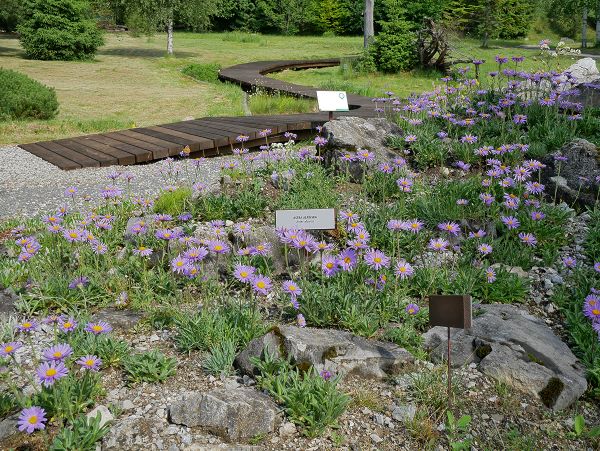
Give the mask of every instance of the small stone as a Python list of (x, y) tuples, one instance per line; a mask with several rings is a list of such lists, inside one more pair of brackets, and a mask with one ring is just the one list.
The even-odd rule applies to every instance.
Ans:
[(553, 288), (553, 284), (551, 280), (549, 279), (544, 279), (544, 288), (547, 290), (549, 290)]
[(374, 419), (375, 423), (381, 426), (384, 426), (385, 424), (385, 416), (379, 413), (376, 413), (374, 416), (373, 421)]
[(158, 335), (154, 334), (150, 336), (149, 341), (151, 342), (155, 342), (160, 340), (160, 337)]
[(230, 227), (234, 225), (234, 222), (230, 220), (226, 220), (225, 222), (225, 226), (228, 227)]
[(471, 381), (467, 384), (467, 388), (474, 388), (476, 386), (476, 382), (472, 381)]
[(370, 435), (371, 440), (375, 443), (377, 444), (382, 442), (384, 440), (381, 437), (374, 433)]
[(130, 400), (126, 399), (128, 400), (124, 400), (121, 404), (121, 409), (122, 411), (126, 411), (134, 409), (135, 407), (134, 403)]
[(392, 418), (397, 421), (404, 422), (408, 422), (413, 420), (416, 414), (416, 406), (413, 404), (404, 404), (406, 405), (395, 406), (392, 411)]
[(88, 419), (96, 418), (97, 415), (100, 414), (100, 421), (99, 426), (100, 428), (106, 424), (113, 421), (114, 417), (107, 407), (102, 405), (99, 405), (96, 407), (86, 415)]
[(564, 283), (564, 281), (563, 277), (557, 274), (555, 274), (551, 276), (550, 280), (551, 280), (553, 284), (557, 284), (560, 285)]
[(297, 431), (296, 427), (293, 423), (289, 422), (285, 422), (279, 429), (279, 435), (282, 437), (289, 437), (294, 435)]
[(491, 417), (493, 421), (497, 423), (501, 423), (504, 419), (504, 415), (498, 414), (492, 414)]
[(488, 420), (490, 419), (489, 415), (488, 415), (484, 413), (484, 414), (481, 415), (481, 418), (484, 420)]

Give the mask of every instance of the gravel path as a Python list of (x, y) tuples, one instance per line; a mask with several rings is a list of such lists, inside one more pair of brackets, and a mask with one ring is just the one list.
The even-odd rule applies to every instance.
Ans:
[[(131, 184), (132, 192), (137, 195), (148, 196), (156, 194), (165, 183), (158, 170), (163, 163), (161, 161), (148, 164), (125, 166), (114, 166), (99, 168), (87, 168), (69, 171), (64, 171), (26, 151), (14, 146), (0, 148), (0, 220), (16, 217), (28, 217), (43, 213), (49, 213), (67, 202), (73, 202), (65, 197), (65, 189), (70, 186), (77, 186), (79, 207), (83, 204), (82, 196), (86, 194), (93, 196), (92, 204), (100, 202), (99, 191), (114, 183), (106, 177), (111, 171), (126, 171), (135, 175)], [(208, 184), (217, 183), (221, 164), (229, 157), (208, 158), (203, 164), (200, 180)]]

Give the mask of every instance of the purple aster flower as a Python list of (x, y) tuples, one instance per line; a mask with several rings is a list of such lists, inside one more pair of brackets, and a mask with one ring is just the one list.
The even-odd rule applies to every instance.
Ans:
[(78, 190), (77, 187), (73, 186), (69, 186), (65, 191), (65, 196), (69, 197), (73, 197), (77, 194)]
[[(260, 243), (250, 248), (250, 255), (254, 256), (258, 255), (259, 256), (267, 256), (272, 252), (272, 247), (270, 243), (266, 242), (264, 243)], [(298, 243), (298, 239), (301, 234), (297, 234), (291, 241), (291, 244)]]
[(330, 255), (324, 255), (322, 263), (322, 270), (326, 277), (330, 277), (336, 274), (339, 270), (338, 260), (334, 257)]
[(25, 321), (17, 325), (16, 327), (18, 331), (27, 333), (35, 331), (38, 327), (38, 323), (34, 320), (25, 320)]
[(46, 428), (44, 424), (47, 420), (46, 417), (46, 413), (44, 409), (37, 406), (33, 406), (28, 408), (24, 408), (20, 413), (17, 423), (19, 430), (26, 433), (31, 434), (36, 430), (42, 430)]
[(532, 194), (540, 194), (544, 192), (545, 186), (542, 184), (538, 182), (527, 182), (525, 185), (526, 191)]
[(495, 198), (495, 197), (488, 193), (481, 193), (479, 196), (480, 200), (487, 206), (489, 206), (494, 202)]
[(447, 232), (452, 235), (456, 236), (460, 234), (460, 227), (457, 223), (451, 222), (444, 222), (446, 223), (442, 223), (438, 224), (438, 229)]
[(406, 306), (405, 311), (406, 313), (410, 315), (416, 315), (420, 310), (419, 306), (414, 303), (410, 303)]
[(43, 362), (37, 369), (37, 373), (39, 380), (44, 386), (48, 387), (52, 386), (55, 382), (68, 374), (68, 370), (65, 366), (63, 362), (59, 361), (51, 361), (47, 362)]
[(449, 243), (448, 241), (442, 238), (438, 238), (436, 239), (432, 239), (430, 240), (428, 245), (429, 249), (436, 251), (443, 251), (447, 250)]
[(541, 220), (545, 218), (545, 214), (543, 212), (539, 211), (532, 211), (531, 214), (531, 219), (535, 221), (537, 221)]
[(272, 284), (270, 279), (266, 276), (258, 275), (253, 278), (251, 283), (254, 290), (256, 292), (263, 295), (267, 295), (272, 288)]
[(149, 256), (153, 253), (153, 250), (144, 246), (141, 246), (133, 250), (133, 254), (136, 255), (144, 257), (148, 257)]
[(358, 161), (365, 162), (370, 162), (374, 160), (375, 156), (375, 154), (365, 149), (361, 149), (356, 152), (356, 158)]
[(456, 201), (456, 204), (460, 206), (465, 206), (469, 204), (469, 201), (466, 199), (461, 198)]
[(496, 274), (495, 270), (491, 267), (488, 267), (485, 272), (486, 278), (488, 283), (493, 283), (496, 279)]
[(405, 222), (405, 230), (413, 233), (417, 233), (420, 232), (424, 225), (424, 223), (423, 222), (416, 219), (412, 219)]
[(70, 242), (78, 242), (83, 241), (85, 237), (80, 229), (70, 229), (68, 230), (64, 230), (63, 232), (63, 236)]
[(565, 267), (571, 269), (576, 267), (577, 261), (575, 257), (567, 256), (562, 258), (562, 261)]
[(519, 233), (519, 237), (522, 243), (523, 243), (531, 247), (535, 247), (537, 244), (537, 240), (535, 236), (533, 234), (529, 233)]
[(594, 269), (596, 272), (600, 272), (600, 262), (596, 262), (595, 264), (594, 262)]
[(482, 244), (478, 246), (478, 251), (483, 255), (489, 255), (493, 250), (492, 246), (486, 243), (482, 243)]
[(513, 116), (513, 122), (516, 124), (525, 124), (527, 121), (527, 115), (517, 114)]
[(68, 288), (71, 289), (82, 289), (86, 287), (89, 283), (89, 278), (85, 276), (79, 276), (74, 279), (69, 283)]
[(4, 343), (0, 344), (0, 356), (3, 357), (7, 357), (15, 352), (22, 347), (22, 343), (20, 342), (7, 342), (9, 343)]
[(337, 261), (339, 266), (341, 266), (344, 271), (351, 271), (355, 266), (357, 262), (357, 255), (355, 250), (351, 248), (347, 248), (341, 252), (338, 256), (338, 260)]
[(249, 223), (245, 222), (241, 222), (234, 225), (234, 230), (235, 234), (239, 236), (243, 236), (249, 233), (251, 229), (251, 227)]
[(600, 306), (596, 305), (591, 305), (588, 303), (586, 303), (583, 310), (585, 316), (594, 322), (600, 322)]
[(47, 349), (42, 352), (42, 358), (47, 361), (61, 361), (70, 356), (73, 352), (73, 350), (69, 344), (64, 343), (58, 344), (51, 347)]
[(208, 250), (204, 247), (191, 247), (184, 253), (183, 257), (188, 261), (193, 263), (202, 261), (208, 254)]
[(414, 270), (412, 266), (407, 262), (403, 260), (399, 260), (396, 264), (395, 271), (396, 276), (401, 280), (404, 280), (414, 275)]
[(155, 233), (156, 238), (162, 239), (167, 241), (178, 238), (180, 237), (180, 233), (172, 229), (158, 229)]
[(231, 249), (229, 245), (223, 241), (219, 240), (215, 240), (208, 243), (208, 247), (211, 252), (215, 254), (224, 254), (229, 253)]
[(321, 241), (316, 243), (315, 247), (317, 251), (322, 252), (326, 251), (331, 250), (333, 249), (333, 245), (324, 241)]
[(59, 330), (63, 332), (70, 332), (74, 331), (78, 324), (73, 317), (69, 317), (69, 318), (61, 320), (59, 323)]
[(178, 219), (183, 222), (186, 222), (193, 218), (192, 217), (191, 213), (188, 212), (184, 212), (178, 216)]
[(332, 374), (330, 371), (326, 370), (322, 370), (320, 373), (320, 376), (326, 381), (330, 380), (332, 378)]
[(383, 162), (379, 164), (379, 171), (386, 174), (390, 174), (393, 173), (394, 169), (392, 165), (386, 162)]
[(506, 225), (509, 230), (518, 228), (520, 225), (520, 223), (517, 218), (516, 218), (512, 216), (501, 216), (501, 221)]
[(98, 357), (94, 355), (86, 355), (77, 360), (76, 363), (80, 365), (83, 368), (90, 371), (97, 372), (102, 364), (102, 360)]
[(412, 192), (413, 181), (412, 180), (408, 178), (402, 177), (403, 178), (399, 178), (396, 182), (398, 186), (402, 192)]
[(478, 137), (470, 134), (464, 135), (466, 136), (461, 137), (460, 141), (463, 143), (469, 144), (473, 144), (477, 142), (478, 141)]
[(171, 265), (172, 271), (178, 274), (182, 274), (186, 268), (189, 264), (189, 262), (184, 258), (180, 255), (177, 256), (171, 261)]
[(301, 313), (297, 315), (296, 320), (298, 327), (304, 328), (305, 326), (306, 328), (306, 321), (303, 315)]
[(410, 134), (406, 136), (404, 140), (408, 143), (413, 143), (417, 141), (417, 136), (413, 134)]
[(364, 258), (366, 265), (375, 270), (379, 270), (385, 267), (385, 268), (389, 267), (390, 262), (390, 258), (381, 251), (376, 249), (372, 249), (365, 254)]
[(243, 283), (248, 283), (252, 282), (254, 276), (257, 269), (251, 266), (238, 264), (234, 270), (234, 277), (239, 281)]
[(88, 322), (84, 330), (87, 332), (90, 332), (95, 335), (106, 334), (112, 331), (112, 327), (107, 323), (103, 321), (100, 321), (96, 323)]
[(292, 298), (296, 298), (298, 296), (302, 294), (302, 290), (296, 283), (291, 280), (286, 280), (288, 281), (284, 281), (282, 285), (283, 291), (291, 295)]

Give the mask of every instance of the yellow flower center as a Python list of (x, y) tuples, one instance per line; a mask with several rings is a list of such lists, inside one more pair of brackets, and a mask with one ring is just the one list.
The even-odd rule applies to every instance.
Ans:
[(257, 283), (257, 287), (262, 289), (265, 288), (266, 285), (264, 281), (260, 281), (258, 282)]
[(213, 248), (217, 251), (219, 251), (223, 249), (224, 248), (220, 245), (217, 245)]
[(90, 359), (88, 359), (85, 361), (85, 365), (88, 366), (93, 366), (94, 364), (94, 360)]
[(592, 312), (593, 315), (600, 315), (600, 309), (593, 309)]
[(13, 351), (15, 347), (8, 345), (4, 348), (4, 352), (7, 353), (9, 353)]
[(412, 314), (415, 312), (414, 308), (411, 308), (407, 311)]
[(332, 262), (328, 262), (324, 265), (329, 269), (331, 269), (333, 267), (333, 263)]
[(56, 351), (53, 355), (53, 357), (58, 358), (62, 357), (62, 353), (57, 351), (57, 353)]
[(93, 331), (97, 332), (101, 332), (103, 329), (103, 327), (99, 325), (94, 325), (91, 327)]
[(68, 235), (72, 238), (77, 238), (78, 234), (77, 236), (77, 233), (72, 232)]
[(179, 267), (180, 267), (184, 265), (184, 262), (183, 261), (179, 261), (175, 264)]
[(403, 272), (402, 273), (406, 272), (406, 268), (404, 267), (400, 267), (399, 270), (399, 272)]
[(349, 257), (345, 257), (344, 260), (344, 262), (348, 264), (351, 263), (351, 259)]
[(240, 273), (240, 275), (243, 279), (244, 278), (248, 277), (248, 272), (243, 271), (243, 272)]
[(39, 418), (35, 415), (32, 415), (28, 420), (29, 423), (32, 424), (36, 424), (38, 419)]
[(67, 322), (63, 324), (63, 328), (66, 329), (72, 327), (72, 323), (68, 322)]
[(55, 376), (57, 373), (56, 369), (52, 368), (49, 368), (46, 372), (46, 376), (49, 377)]
[(31, 323), (27, 322), (22, 324), (23, 328), (29, 328), (33, 325)]
[(379, 257), (375, 257), (374, 260), (375, 263), (381, 263), (382, 259)]
[(171, 236), (171, 234), (169, 233), (165, 233), (164, 236), (166, 238), (170, 238)]
[(296, 291), (297, 288), (295, 286), (291, 285), (287, 288), (291, 291)]

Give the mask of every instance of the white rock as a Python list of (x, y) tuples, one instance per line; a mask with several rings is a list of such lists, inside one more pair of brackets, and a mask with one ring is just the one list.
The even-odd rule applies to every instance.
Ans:
[(102, 405), (96, 407), (86, 415), (88, 419), (95, 418), (99, 412), (100, 416), (100, 422), (99, 427), (101, 427), (108, 423), (113, 421), (114, 417), (107, 407)]

